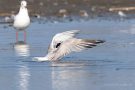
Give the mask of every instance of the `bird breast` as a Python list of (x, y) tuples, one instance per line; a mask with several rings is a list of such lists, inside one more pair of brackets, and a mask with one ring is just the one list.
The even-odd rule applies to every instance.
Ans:
[(19, 15), (15, 17), (15, 20), (13, 25), (14, 27), (15, 28), (19, 30), (22, 30), (28, 27), (30, 23), (30, 18), (27, 16), (28, 17), (24, 16), (19, 16)]

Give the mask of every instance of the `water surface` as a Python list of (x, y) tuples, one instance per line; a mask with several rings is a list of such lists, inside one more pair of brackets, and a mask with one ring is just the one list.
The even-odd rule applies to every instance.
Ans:
[[(20, 41), (16, 42), (15, 37), (15, 30), (11, 27), (6, 24), (1, 24), (0, 27), (0, 84), (0, 88), (3, 90), (62, 90), (109, 90), (134, 90), (135, 86), (135, 82), (134, 78), (135, 74), (134, 69), (135, 71), (135, 54), (134, 56), (135, 51), (134, 46), (135, 48), (135, 20), (124, 20), (118, 21), (110, 20), (91, 19), (87, 21), (79, 20), (80, 21), (65, 22), (60, 22), (56, 21), (50, 22), (39, 22), (36, 20), (32, 22), (30, 26), (27, 30), (27, 41), (23, 43), (23, 31), (19, 35), (19, 40)], [(106, 42), (96, 47), (83, 52), (77, 53), (73, 53), (69, 55), (64, 58), (59, 62), (36, 62), (32, 61), (32, 57), (39, 56), (45, 56), (48, 46), (51, 41), (52, 37), (57, 33), (69, 30), (74, 30), (72, 29), (77, 29), (81, 30), (80, 34), (76, 36), (79, 38), (96, 39), (101, 39), (106, 40)]]

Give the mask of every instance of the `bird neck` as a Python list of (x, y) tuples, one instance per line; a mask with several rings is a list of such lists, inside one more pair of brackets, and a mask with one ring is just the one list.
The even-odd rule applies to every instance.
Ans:
[(28, 13), (28, 12), (27, 8), (23, 7), (20, 7), (19, 14), (27, 16), (29, 16)]

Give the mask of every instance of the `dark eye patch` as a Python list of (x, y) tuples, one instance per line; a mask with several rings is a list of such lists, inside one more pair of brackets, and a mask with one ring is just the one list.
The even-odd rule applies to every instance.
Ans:
[(61, 44), (62, 43), (57, 43), (56, 48), (58, 48)]

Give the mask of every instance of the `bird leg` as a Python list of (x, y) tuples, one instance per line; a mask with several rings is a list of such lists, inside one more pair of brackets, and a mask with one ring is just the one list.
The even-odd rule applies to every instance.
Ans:
[(26, 42), (26, 31), (24, 31), (24, 42)]

